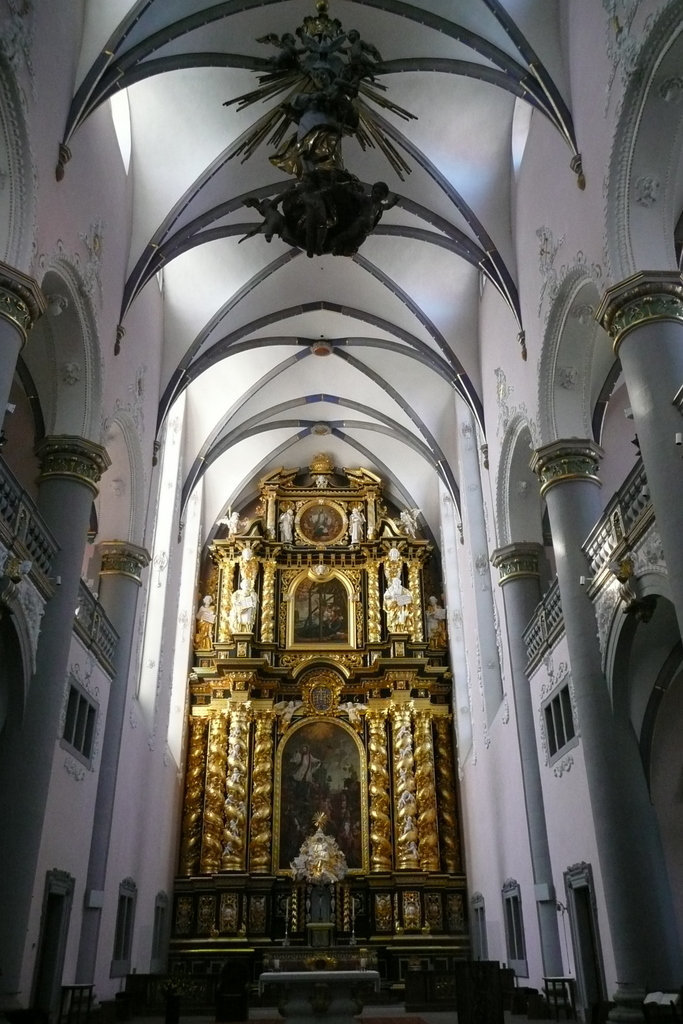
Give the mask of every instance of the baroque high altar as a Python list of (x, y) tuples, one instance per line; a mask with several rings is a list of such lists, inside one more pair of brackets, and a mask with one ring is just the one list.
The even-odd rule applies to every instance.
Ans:
[[(175, 967), (199, 975), (218, 970), (226, 954), (252, 958), (254, 975), (276, 957), (305, 959), (306, 952), (324, 946), (328, 964), (343, 965), (361, 944), (388, 982), (403, 980), (409, 964), (451, 969), (453, 958), (466, 956), (465, 878), (461, 855), (446, 626), (438, 569), (431, 564), (432, 543), (420, 536), (417, 508), (399, 511), (385, 505), (381, 479), (366, 469), (335, 471), (328, 457), (320, 454), (307, 469), (279, 469), (260, 480), (260, 495), (249, 508), (222, 519), (203, 572), (190, 683), (189, 730), (178, 878), (176, 884), (171, 955)], [(343, 877), (330, 885), (323, 918), (315, 886), (298, 876), (291, 866), (321, 823), (346, 860)]]

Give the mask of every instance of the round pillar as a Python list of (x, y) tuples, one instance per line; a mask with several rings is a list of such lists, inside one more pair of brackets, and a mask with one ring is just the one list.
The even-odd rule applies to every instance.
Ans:
[(55, 593), (47, 603), (41, 623), (36, 656), (36, 670), (29, 689), (21, 727), (4, 738), (0, 755), (0, 820), (6, 824), (3, 830), (3, 870), (0, 874), (0, 949), (4, 949), (2, 987), (7, 994), (18, 991), (30, 909), (56, 745), (60, 737), (60, 720), (64, 705), (67, 671), (91, 507), (100, 476), (110, 463), (104, 448), (78, 437), (63, 436), (44, 439), (36, 450), (41, 460), (38, 507), (58, 546), (52, 566)]
[(534, 882), (544, 976), (560, 976), (564, 974), (553, 880), (531, 694), (526, 672), (526, 651), (523, 634), (540, 600), (540, 580), (539, 561), (543, 547), (535, 543), (514, 543), (493, 551), (491, 562), (499, 570), (499, 583), (503, 593), (522, 778), (533, 878)]
[(28, 332), (35, 322), (46, 311), (46, 301), (40, 289), (35, 281), (14, 268), (0, 261), (0, 430), (4, 420), (18, 356), (26, 341)]
[(594, 609), (579, 580), (589, 569), (581, 547), (601, 513), (597, 469), (602, 450), (590, 440), (571, 439), (552, 443), (537, 450), (530, 464), (539, 477), (547, 505), (553, 537), (566, 638), (601, 875), (619, 984), (647, 985), (664, 990), (676, 985), (681, 972), (681, 960), (674, 916), (656, 819), (651, 805), (634, 732), (629, 722), (616, 721), (601, 663)]
[(114, 671), (111, 683), (101, 752), (95, 808), (77, 970), (78, 983), (93, 983), (97, 955), (103, 890), (106, 882), (106, 873), (119, 762), (127, 696), (127, 687), (139, 589), (142, 570), (149, 564), (149, 555), (146, 550), (128, 542), (114, 541), (100, 544), (101, 563), (99, 599), (120, 638), (112, 659)]
[(674, 395), (683, 382), (683, 283), (680, 273), (646, 271), (633, 276), (607, 290), (595, 317), (609, 334), (623, 371), (659, 534), (662, 542), (672, 599), (675, 607), (680, 631), (683, 636), (683, 474), (682, 448), (676, 445), (676, 435), (683, 432), (683, 418), (674, 403)]

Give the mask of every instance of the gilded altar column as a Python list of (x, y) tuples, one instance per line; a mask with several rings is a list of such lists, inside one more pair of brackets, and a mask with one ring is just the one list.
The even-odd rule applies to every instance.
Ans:
[(415, 642), (421, 642), (424, 638), (422, 605), (421, 568), (421, 563), (419, 559), (411, 559), (408, 563), (408, 585), (412, 595), (413, 601), (413, 627), (411, 639)]
[(149, 554), (145, 549), (129, 542), (110, 541), (99, 544), (98, 549), (101, 557), (99, 599), (119, 637), (113, 659), (113, 670), (102, 742), (86, 886), (87, 893), (97, 895), (95, 899), (87, 898), (82, 920), (77, 971), (81, 983), (88, 983), (94, 980), (101, 921), (100, 897), (105, 888), (119, 764), (126, 709), (129, 698), (128, 683), (138, 598), (142, 573), (149, 563)]
[(91, 509), (101, 475), (110, 464), (106, 451), (98, 444), (73, 436), (55, 436), (42, 439), (36, 450), (41, 463), (38, 506), (45, 523), (57, 544), (51, 575), (61, 581), (46, 604), (41, 623), (36, 655), (36, 669), (26, 696), (22, 727), (9, 734), (5, 729), (0, 746), (0, 819), (3, 823), (3, 867), (0, 873), (0, 947), (3, 951), (3, 983), (7, 991), (19, 991), (21, 963), (50, 784), (55, 747), (62, 732), (61, 718), (65, 705), (69, 657)]
[[(676, 926), (657, 821), (650, 800), (635, 733), (627, 716), (615, 716), (602, 667), (594, 608), (579, 580), (590, 570), (581, 546), (602, 513), (597, 472), (601, 449), (591, 441), (573, 438), (547, 444), (535, 452), (531, 465), (539, 477), (548, 512), (552, 534), (578, 726), (589, 792), (599, 861), (616, 968), (619, 983), (667, 990), (681, 974)], [(615, 999), (620, 1003), (624, 997), (618, 990)]]
[(200, 866), (200, 874), (210, 874), (220, 870), (223, 845), (223, 833), (226, 767), (227, 763), (227, 716), (223, 711), (211, 716), (209, 722), (206, 767), (206, 773)]
[(217, 640), (220, 644), (229, 642), (232, 638), (229, 626), (229, 617), (232, 601), (234, 586), (236, 559), (224, 557), (220, 560), (218, 611)]
[[(227, 776), (225, 784), (224, 825), (222, 836), (222, 845), (221, 868), (225, 870), (246, 870), (247, 787), (249, 740), (249, 707), (247, 701), (231, 704), (227, 760)], [(239, 695), (233, 694), (233, 702)]]
[(0, 430), (3, 423), (9, 398), (18, 356), (26, 341), (29, 330), (46, 309), (46, 301), (39, 287), (35, 281), (20, 271), (0, 261)]
[(438, 794), (438, 819), (441, 853), (443, 868), (446, 872), (455, 873), (462, 871), (460, 850), (456, 792), (456, 772), (453, 739), (452, 719), (445, 706), (442, 711), (440, 706), (434, 713), (434, 722), (436, 738), (435, 747), (436, 790)]
[(379, 563), (375, 560), (368, 559), (366, 563), (368, 601), (367, 624), (368, 643), (379, 643), (381, 639), (381, 627), (379, 581)]
[(523, 636), (541, 598), (539, 560), (543, 549), (538, 543), (514, 543), (498, 549), (491, 555), (491, 562), (499, 570), (499, 584), (502, 589), (506, 620), (513, 695), (532, 872), (534, 882), (544, 976), (560, 976), (563, 972), (558, 922), (535, 725), (535, 718), (529, 682), (526, 674), (527, 654)]
[(416, 787), (414, 772), (413, 738), (411, 724), (411, 709), (409, 703), (394, 704), (392, 711), (392, 728), (394, 775), (394, 805), (396, 869), (415, 869), (419, 867), (418, 849), (417, 808), (415, 793)]
[(249, 859), (249, 869), (256, 873), (267, 873), (271, 870), (272, 852), (272, 806), (273, 784), (273, 732), (275, 717), (272, 700), (256, 701), (252, 702), (255, 724), (253, 758), (251, 775), (252, 781)]
[(196, 716), (190, 718), (189, 746), (185, 778), (181, 839), (179, 874), (188, 876), (199, 875), (202, 831), (202, 811), (207, 759), (207, 742), (209, 719), (206, 715)]
[(674, 394), (683, 384), (683, 281), (679, 271), (644, 271), (608, 289), (595, 316), (611, 336), (615, 355), (620, 361), (632, 411), (634, 424), (667, 568), (668, 582), (680, 629), (683, 636), (683, 551), (680, 544), (683, 533), (683, 460), (675, 437), (683, 432), (682, 409), (674, 404)]
[(432, 731), (432, 718), (431, 711), (425, 708), (416, 710), (414, 714), (415, 760), (415, 776), (417, 803), (418, 854), (420, 868), (424, 871), (439, 871), (440, 863), (436, 803), (434, 753)]
[(268, 559), (263, 564), (262, 604), (261, 609), (261, 643), (274, 643), (274, 605), (276, 562), (274, 559)]
[(371, 697), (366, 716), (368, 728), (369, 790), (370, 804), (369, 809), (370, 831), (370, 867), (373, 872), (392, 871), (392, 853), (390, 811), (390, 781), (388, 767), (386, 721), (387, 713), (385, 708), (374, 707)]

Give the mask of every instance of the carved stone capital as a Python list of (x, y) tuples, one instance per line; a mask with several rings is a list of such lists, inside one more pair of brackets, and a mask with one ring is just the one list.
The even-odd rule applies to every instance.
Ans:
[(41, 470), (40, 479), (57, 478), (77, 480), (86, 485), (96, 494), (98, 481), (111, 463), (109, 456), (103, 447), (85, 439), (68, 435), (59, 435), (45, 438), (36, 446), (36, 453), (41, 461)]
[(530, 462), (531, 469), (539, 476), (541, 495), (545, 495), (548, 490), (557, 484), (573, 480), (585, 480), (600, 485), (600, 481), (597, 472), (603, 450), (592, 440), (567, 439), (553, 442), (536, 450)]
[(150, 556), (145, 549), (129, 542), (119, 541), (101, 542), (99, 549), (101, 556), (101, 563), (100, 576), (111, 575), (121, 575), (133, 580), (140, 586), (142, 570), (149, 564)]
[(38, 318), (45, 312), (47, 305), (43, 294), (35, 280), (0, 260), (0, 317), (10, 322), (20, 333), (23, 345), (26, 340), (28, 332)]
[(683, 324), (683, 279), (679, 271), (642, 271), (607, 289), (594, 317), (611, 337), (615, 354), (625, 336), (640, 325), (660, 321), (677, 321)]
[(522, 578), (533, 578), (538, 579), (540, 575), (539, 561), (542, 550), (542, 545), (531, 542), (517, 542), (499, 548), (492, 552), (490, 561), (499, 572), (499, 583), (501, 587), (512, 580)]

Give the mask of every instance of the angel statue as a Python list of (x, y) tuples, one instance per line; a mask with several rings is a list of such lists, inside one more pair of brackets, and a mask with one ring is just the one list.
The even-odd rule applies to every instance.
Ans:
[(229, 536), (233, 536), (238, 532), (240, 524), (240, 517), (238, 511), (232, 511), (225, 517), (221, 518), (218, 522), (219, 525), (223, 525), (227, 527)]
[(400, 522), (404, 532), (413, 539), (417, 537), (417, 517), (422, 511), (418, 508), (407, 508), (400, 512)]
[(281, 719), (283, 728), (290, 725), (293, 717), (298, 708), (302, 706), (302, 701), (296, 701), (292, 700), (288, 701), (282, 701), (275, 703), (273, 707), (276, 713)]

